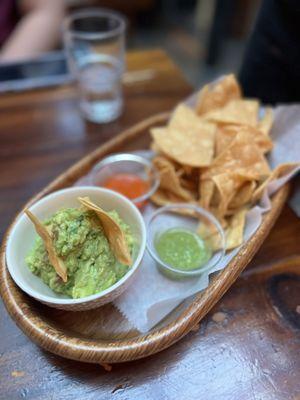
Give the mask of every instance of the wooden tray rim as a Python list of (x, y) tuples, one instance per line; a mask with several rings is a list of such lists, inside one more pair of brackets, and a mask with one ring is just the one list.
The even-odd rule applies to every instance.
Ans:
[(243, 247), (226, 268), (210, 280), (210, 284), (208, 288), (197, 295), (193, 301), (175, 320), (161, 328), (151, 331), (136, 338), (115, 340), (111, 342), (101, 340), (81, 338), (75, 338), (52, 326), (39, 317), (23, 302), (14, 296), (21, 297), (26, 295), (13, 283), (6, 266), (5, 256), (7, 239), (17, 219), (25, 208), (52, 191), (65, 187), (77, 178), (79, 171), (81, 176), (86, 173), (99, 158), (109, 153), (111, 148), (121, 145), (125, 141), (132, 139), (154, 124), (165, 122), (171, 113), (167, 112), (158, 114), (146, 119), (121, 133), (78, 161), (55, 179), (37, 194), (31, 198), (17, 214), (6, 231), (1, 248), (0, 292), (6, 308), (12, 318), (23, 332), (36, 343), (48, 351), (67, 358), (92, 363), (114, 363), (134, 360), (154, 354), (168, 347), (176, 342), (190, 331), (209, 311), (230, 287), (250, 261), (271, 229), (281, 211), (289, 192), (289, 184), (284, 185), (272, 198), (272, 208), (263, 218), (262, 224), (257, 231)]

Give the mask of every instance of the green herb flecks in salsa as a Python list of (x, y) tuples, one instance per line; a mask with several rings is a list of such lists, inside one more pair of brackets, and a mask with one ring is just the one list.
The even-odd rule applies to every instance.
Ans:
[[(37, 237), (36, 241), (33, 248), (26, 258), (26, 262), (30, 270), (39, 277), (55, 292), (75, 298), (79, 298), (91, 295), (107, 289), (123, 277), (130, 267), (121, 264), (116, 260), (102, 227), (93, 211), (86, 211), (82, 209), (68, 208), (56, 212), (51, 218), (43, 223), (49, 227), (53, 235), (55, 251), (62, 259), (67, 269), (67, 275), (68, 279), (65, 284), (57, 274), (54, 268), (50, 263), (44, 244), (41, 238)], [(120, 218), (116, 211), (108, 212), (114, 220), (119, 224), (124, 233), (131, 255), (133, 250), (134, 241), (129, 228)]]
[(158, 236), (155, 243), (156, 250), (162, 261), (163, 261), (174, 268), (180, 270), (192, 270), (197, 269), (204, 265), (211, 257), (211, 251), (199, 235), (189, 230), (181, 228), (172, 228), (167, 230)]

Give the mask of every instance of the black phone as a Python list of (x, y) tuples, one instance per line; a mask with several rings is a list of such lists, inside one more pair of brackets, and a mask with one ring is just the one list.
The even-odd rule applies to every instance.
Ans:
[(67, 63), (64, 52), (60, 51), (58, 52), (54, 52), (48, 53), (36, 59), (21, 62), (0, 64), (0, 92), (15, 91), (21, 91), (30, 89), (39, 88), (69, 83), (72, 79)]

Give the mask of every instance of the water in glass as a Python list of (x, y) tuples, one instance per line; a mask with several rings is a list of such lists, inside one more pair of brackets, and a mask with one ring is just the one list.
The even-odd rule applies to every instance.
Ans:
[(116, 58), (106, 55), (92, 55), (86, 57), (80, 62), (81, 66), (78, 72), (78, 84), (80, 95), (80, 107), (88, 119), (95, 122), (108, 122), (114, 120), (120, 115), (122, 108), (122, 69), (120, 64)]

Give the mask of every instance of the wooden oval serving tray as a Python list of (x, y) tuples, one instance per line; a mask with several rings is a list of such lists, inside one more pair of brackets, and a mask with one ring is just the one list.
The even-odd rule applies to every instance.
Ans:
[[(5, 305), (9, 313), (24, 333), (40, 346), (49, 351), (64, 357), (85, 362), (98, 363), (114, 363), (138, 359), (158, 352), (173, 344), (185, 335), (200, 321), (231, 286), (252, 258), (266, 237), (278, 216), (288, 196), (289, 186), (285, 185), (272, 199), (272, 210), (264, 216), (262, 224), (256, 233), (242, 248), (238, 254), (226, 268), (212, 278), (209, 287), (189, 300), (184, 302), (150, 332), (146, 334), (142, 334), (131, 328), (129, 324), (114, 306), (110, 304), (94, 310), (79, 312), (69, 312), (50, 308), (34, 300), (21, 291), (13, 282), (6, 267), (5, 254), (8, 235), (19, 213), (15, 218), (5, 235), (1, 250), (0, 291)], [(100, 147), (77, 163), (56, 179), (27, 203), (24, 207), (28, 206), (48, 193), (71, 185), (90, 170), (94, 163), (110, 153), (129, 151), (148, 148), (150, 143), (149, 127), (164, 124), (169, 117), (169, 113), (163, 113), (150, 118), (134, 126)]]

